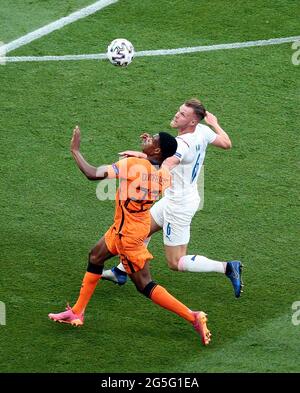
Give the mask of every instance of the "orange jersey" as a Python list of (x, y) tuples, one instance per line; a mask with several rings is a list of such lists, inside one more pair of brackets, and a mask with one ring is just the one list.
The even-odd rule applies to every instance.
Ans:
[(149, 161), (145, 159), (131, 157), (119, 161), (108, 167), (108, 178), (118, 178), (120, 182), (116, 195), (116, 205), (114, 221), (114, 227), (117, 234), (125, 235), (134, 238), (144, 239), (149, 235), (151, 220), (149, 209), (165, 189), (170, 186), (171, 178), (167, 169), (158, 169)]

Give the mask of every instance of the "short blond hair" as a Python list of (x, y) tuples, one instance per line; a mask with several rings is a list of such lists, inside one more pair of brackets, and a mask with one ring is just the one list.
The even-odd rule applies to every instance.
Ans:
[(206, 115), (206, 110), (204, 106), (201, 102), (201, 101), (196, 98), (192, 98), (186, 101), (185, 101), (184, 105), (193, 109), (195, 114), (199, 121), (201, 121)]

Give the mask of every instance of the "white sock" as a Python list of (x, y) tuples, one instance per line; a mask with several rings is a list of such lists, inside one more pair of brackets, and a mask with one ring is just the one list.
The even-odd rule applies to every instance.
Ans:
[(178, 263), (178, 270), (180, 271), (197, 272), (216, 272), (223, 273), (224, 275), (226, 268), (226, 262), (215, 261), (207, 258), (203, 256), (195, 255), (187, 255), (182, 257), (181, 257)]
[(123, 272), (127, 272), (126, 271), (122, 263), (120, 262), (117, 267), (117, 268)]

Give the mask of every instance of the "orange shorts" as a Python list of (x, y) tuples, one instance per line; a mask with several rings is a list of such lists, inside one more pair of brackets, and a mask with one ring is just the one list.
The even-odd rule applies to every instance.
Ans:
[[(147, 261), (153, 259), (152, 255), (145, 246), (143, 238), (134, 238), (127, 236), (117, 234), (113, 224), (105, 234), (105, 242), (108, 249), (113, 255), (119, 255), (121, 261), (127, 273), (131, 274), (138, 271), (142, 269)], [(136, 233), (139, 233), (138, 228), (136, 228)]]

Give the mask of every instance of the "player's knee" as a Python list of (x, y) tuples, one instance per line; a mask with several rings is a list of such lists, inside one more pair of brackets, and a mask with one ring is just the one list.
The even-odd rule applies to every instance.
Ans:
[(89, 254), (89, 259), (88, 259), (90, 263), (97, 265), (102, 264), (104, 261), (103, 257), (97, 253), (94, 249), (92, 249)]
[(93, 254), (93, 249), (89, 254), (88, 261), (87, 272), (93, 273), (96, 274), (102, 274), (103, 270), (103, 266), (104, 267), (100, 260), (94, 252)]
[(88, 259), (89, 263), (93, 264), (97, 264), (97, 263), (99, 259), (96, 254), (97, 253), (92, 252), (94, 251), (92, 249), (89, 254), (89, 258)]
[(170, 259), (169, 257), (167, 261), (168, 265), (168, 266), (171, 270), (178, 271), (178, 265), (179, 259), (175, 257), (171, 257)]

